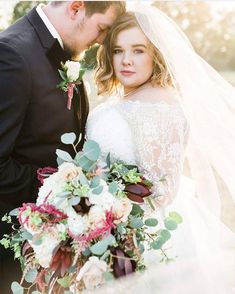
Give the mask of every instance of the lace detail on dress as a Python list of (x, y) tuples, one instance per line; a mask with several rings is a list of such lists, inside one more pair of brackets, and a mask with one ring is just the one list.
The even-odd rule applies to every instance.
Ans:
[[(185, 147), (188, 135), (188, 124), (178, 101), (173, 101), (173, 103), (162, 101), (156, 103), (133, 101), (119, 99), (106, 102), (94, 109), (89, 115), (87, 125), (87, 135), (89, 139), (96, 140), (100, 145), (104, 158), (110, 152), (114, 159), (120, 159), (133, 164), (136, 163), (139, 167), (155, 184), (153, 190), (158, 195), (163, 195), (155, 200), (160, 206), (168, 204), (175, 196), (178, 189), (182, 168)], [(162, 177), (165, 177), (166, 181), (158, 182)]]
[[(163, 101), (155, 103), (144, 103), (137, 101), (125, 101), (125, 102), (118, 104), (130, 127), (133, 139), (133, 144), (135, 148), (136, 163), (148, 176), (155, 183), (154, 190), (157, 195), (163, 195), (156, 200), (159, 205), (165, 205), (171, 201), (177, 193), (184, 157), (184, 152), (188, 136), (189, 127), (182, 110), (178, 101), (174, 101), (173, 103), (167, 103)], [(162, 178), (165, 178), (165, 181), (158, 181)]]

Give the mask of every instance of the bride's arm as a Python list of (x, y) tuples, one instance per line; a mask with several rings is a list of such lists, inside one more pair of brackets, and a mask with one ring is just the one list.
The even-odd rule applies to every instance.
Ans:
[[(134, 129), (134, 138), (136, 150), (136, 157), (138, 165), (148, 176), (154, 183), (153, 190), (157, 196), (156, 201), (157, 205), (164, 206), (171, 202), (177, 194), (183, 164), (185, 147), (188, 135), (188, 125), (183, 113), (178, 103), (171, 104), (163, 103), (158, 103), (154, 104), (149, 104), (139, 108), (138, 115)], [(163, 181), (160, 179), (166, 179)]]

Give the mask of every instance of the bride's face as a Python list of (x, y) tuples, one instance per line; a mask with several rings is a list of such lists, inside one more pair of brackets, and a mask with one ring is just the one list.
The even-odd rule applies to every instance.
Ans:
[(149, 80), (152, 75), (153, 69), (153, 60), (151, 52), (148, 45), (148, 42), (145, 36), (142, 32), (138, 27), (134, 27), (120, 32), (117, 36), (117, 39), (114, 47), (113, 56), (113, 65), (116, 77), (124, 87), (124, 91), (128, 92), (133, 90), (142, 84)]

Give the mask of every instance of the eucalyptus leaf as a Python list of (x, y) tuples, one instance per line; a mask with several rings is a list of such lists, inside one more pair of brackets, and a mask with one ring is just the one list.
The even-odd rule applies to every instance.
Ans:
[(136, 218), (132, 220), (131, 220), (129, 225), (130, 225), (131, 228), (136, 228), (137, 229), (143, 227), (144, 224), (141, 218)]
[(151, 227), (157, 226), (158, 222), (158, 220), (154, 218), (150, 218), (145, 220), (145, 225)]
[(142, 208), (138, 205), (133, 203), (132, 206), (131, 215), (136, 216), (141, 216), (144, 212)]
[(36, 269), (30, 269), (25, 276), (25, 281), (29, 283), (33, 283), (34, 282), (36, 278), (38, 273)]
[(107, 249), (108, 245), (104, 242), (100, 241), (90, 247), (91, 252), (95, 255), (100, 255), (104, 254)]
[(182, 223), (183, 219), (177, 212), (174, 211), (169, 213), (170, 218), (171, 218), (178, 224)]
[(10, 217), (11, 216), (18, 216), (19, 213), (19, 209), (17, 208), (14, 209), (9, 212)]
[(107, 250), (102, 256), (100, 259), (101, 260), (105, 260), (110, 254), (110, 250)]
[(33, 236), (32, 234), (27, 231), (23, 231), (21, 234), (23, 240), (32, 240)]
[(103, 187), (101, 186), (99, 186), (97, 187), (93, 189), (92, 188), (92, 193), (98, 195), (102, 193), (103, 189)]
[(91, 181), (90, 187), (93, 188), (97, 188), (95, 187), (99, 186), (100, 182), (100, 177), (99, 176), (95, 176)]
[(71, 192), (67, 191), (66, 191), (64, 192), (63, 192), (56, 194), (56, 197), (61, 198), (66, 198), (71, 195)]
[(67, 162), (72, 162), (73, 160), (70, 154), (67, 152), (60, 149), (56, 149), (56, 155), (63, 160)]
[(171, 230), (175, 230), (177, 227), (178, 226), (176, 222), (171, 218), (169, 217), (164, 220), (164, 224), (166, 228), (166, 229)]
[(111, 194), (115, 194), (118, 190), (118, 186), (117, 182), (114, 181), (110, 183), (109, 186), (109, 191)]
[(104, 239), (100, 241), (99, 241), (95, 244), (90, 247), (91, 252), (96, 255), (100, 255), (104, 254), (110, 244), (111, 246), (115, 241), (115, 240), (114, 236), (110, 234), (109, 236)]
[(86, 257), (90, 255), (91, 253), (90, 249), (88, 247), (82, 252), (83, 256), (85, 256)]
[(42, 243), (42, 237), (37, 237), (39, 238), (33, 238), (33, 244), (37, 246), (40, 246)]
[(145, 248), (143, 244), (141, 242), (138, 247), (141, 254), (143, 254), (145, 250)]
[(43, 294), (39, 291), (33, 291), (32, 294)]
[(74, 206), (80, 203), (81, 198), (79, 197), (72, 197), (72, 198), (68, 200), (68, 203), (72, 206)]
[(161, 229), (160, 236), (163, 238), (164, 242), (168, 241), (171, 237), (171, 233), (167, 230), (163, 229), (162, 231)]
[(93, 161), (97, 161), (100, 155), (100, 148), (98, 144), (97, 142), (96, 144), (96, 142), (92, 140), (89, 140), (85, 142), (83, 149), (84, 154), (89, 160)]
[(95, 163), (96, 162), (92, 161), (85, 156), (86, 155), (84, 155), (77, 157), (76, 155), (75, 160), (75, 162), (84, 170), (88, 172), (94, 167)]
[(113, 274), (110, 272), (105, 272), (104, 274), (104, 278), (106, 282), (113, 280), (114, 278)]
[(80, 172), (79, 178), (81, 185), (87, 185), (88, 187), (88, 180), (83, 172)]
[(57, 156), (56, 162), (57, 160), (57, 164), (59, 167), (62, 163), (66, 162), (65, 161), (58, 157)]
[(77, 271), (77, 267), (75, 266), (71, 266), (71, 267), (67, 269), (67, 273), (73, 273)]
[(71, 132), (72, 133), (66, 133), (61, 136), (61, 142), (65, 144), (73, 144), (75, 142), (76, 138), (76, 137), (75, 133)]
[(57, 283), (63, 287), (64, 288), (68, 288), (70, 285), (70, 281), (68, 276), (65, 276), (65, 277), (58, 279), (57, 278)]
[(14, 294), (23, 294), (24, 290), (22, 286), (17, 282), (14, 281), (11, 285), (11, 289), (13, 293)]
[(121, 235), (126, 233), (126, 229), (121, 222), (119, 225), (118, 223), (117, 230), (120, 235), (121, 233)]
[(158, 237), (157, 240), (156, 240), (151, 243), (151, 247), (155, 250), (157, 250), (161, 249), (164, 243), (165, 243), (163, 238), (162, 237)]

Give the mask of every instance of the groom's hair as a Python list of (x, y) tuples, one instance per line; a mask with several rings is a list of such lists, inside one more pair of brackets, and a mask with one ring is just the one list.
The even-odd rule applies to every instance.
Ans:
[(120, 15), (124, 13), (126, 9), (126, 5), (125, 1), (86, 1), (84, 2), (86, 10), (86, 15), (89, 16), (93, 15), (95, 13), (105, 13), (111, 6), (115, 9), (117, 14)]
[[(117, 15), (121, 15), (121, 14), (125, 13), (126, 8), (126, 4), (125, 1), (84, 1), (84, 3), (86, 11), (86, 15), (89, 17), (93, 15), (95, 13), (105, 13), (112, 5), (116, 11)], [(50, 1), (51, 5), (55, 7), (67, 2), (69, 1)]]

